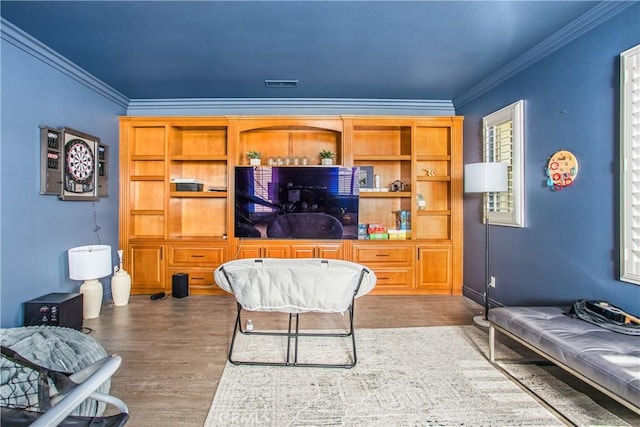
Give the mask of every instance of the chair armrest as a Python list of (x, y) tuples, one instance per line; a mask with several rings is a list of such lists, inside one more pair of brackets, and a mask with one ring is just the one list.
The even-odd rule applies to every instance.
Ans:
[(54, 398), (55, 405), (36, 420), (31, 426), (34, 427), (44, 427), (57, 425), (63, 421), (72, 411), (88, 398), (99, 400), (112, 404), (118, 408), (121, 412), (128, 412), (128, 408), (121, 400), (109, 395), (94, 392), (118, 370), (122, 362), (122, 358), (117, 355), (113, 355), (105, 358), (70, 376), (70, 379), (80, 383), (68, 393)]

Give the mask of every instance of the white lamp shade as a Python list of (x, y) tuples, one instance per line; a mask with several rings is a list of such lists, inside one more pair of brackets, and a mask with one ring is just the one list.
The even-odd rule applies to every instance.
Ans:
[(499, 162), (485, 162), (481, 163), (466, 164), (464, 168), (464, 192), (469, 193), (502, 192), (507, 191), (508, 187), (508, 179), (507, 164)]
[(88, 280), (101, 278), (110, 275), (112, 270), (111, 261), (111, 247), (107, 245), (91, 245), (72, 248), (68, 250), (69, 271), (69, 275), (72, 280)]

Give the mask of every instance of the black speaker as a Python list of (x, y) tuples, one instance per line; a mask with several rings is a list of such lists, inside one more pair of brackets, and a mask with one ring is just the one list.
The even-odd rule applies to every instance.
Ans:
[(41, 325), (67, 327), (79, 330), (82, 328), (83, 320), (83, 295), (79, 293), (51, 293), (24, 303), (24, 326), (34, 326)]
[(176, 298), (181, 298), (185, 297), (189, 295), (189, 291), (188, 274), (182, 273), (177, 273), (172, 276), (172, 296)]

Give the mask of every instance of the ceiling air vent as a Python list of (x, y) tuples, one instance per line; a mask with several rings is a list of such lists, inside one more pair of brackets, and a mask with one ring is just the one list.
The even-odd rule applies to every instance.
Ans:
[(279, 79), (281, 80), (264, 80), (265, 86), (268, 88), (297, 88), (298, 84), (298, 80), (285, 80)]

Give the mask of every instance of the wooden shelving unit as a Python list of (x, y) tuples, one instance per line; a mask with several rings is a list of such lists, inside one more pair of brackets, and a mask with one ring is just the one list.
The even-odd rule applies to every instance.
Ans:
[[(375, 293), (392, 294), (460, 294), (462, 283), (462, 117), (246, 117), (122, 117), (120, 149), (120, 246), (126, 249), (125, 263), (132, 271), (132, 293), (170, 291), (172, 274), (190, 272), (190, 292), (209, 294), (221, 292), (212, 281), (212, 271), (226, 260), (247, 257), (318, 257), (350, 260), (370, 266), (380, 278)], [(233, 225), (234, 167), (249, 165), (245, 154), (251, 150), (262, 152), (263, 165), (271, 158), (307, 159), (308, 167), (320, 167), (319, 151), (328, 150), (336, 154), (335, 164), (347, 166), (371, 166), (385, 187), (395, 181), (403, 182), (405, 190), (360, 192), (359, 223), (382, 223), (393, 229), (397, 210), (410, 213), (410, 238), (406, 240), (350, 240), (338, 241), (256, 240), (235, 238)], [(203, 191), (175, 191), (170, 180), (175, 178), (193, 179), (203, 183)], [(424, 199), (424, 209), (418, 209), (418, 194)]]

